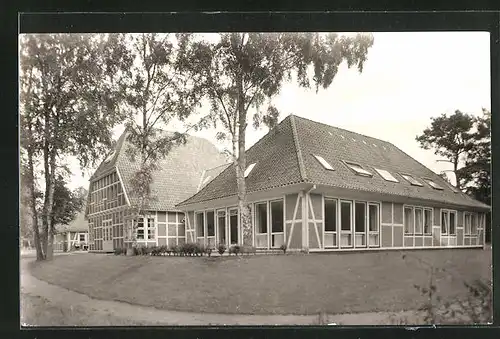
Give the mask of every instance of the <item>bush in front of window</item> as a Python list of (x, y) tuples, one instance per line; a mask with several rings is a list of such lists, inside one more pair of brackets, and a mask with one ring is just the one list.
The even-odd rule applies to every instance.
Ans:
[(222, 256), (225, 252), (227, 248), (225, 244), (224, 243), (220, 243), (219, 245), (218, 243), (217, 249), (218, 253)]
[(284, 251), (283, 252), (283, 254), (286, 254), (287, 249), (287, 245), (286, 244), (282, 244), (280, 247), (280, 250)]

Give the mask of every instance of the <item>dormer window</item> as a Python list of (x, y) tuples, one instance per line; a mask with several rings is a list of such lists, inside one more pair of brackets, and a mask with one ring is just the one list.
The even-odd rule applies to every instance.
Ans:
[(244, 176), (246, 179), (254, 167), (256, 163), (253, 163), (249, 165), (246, 169), (244, 173)]
[(332, 170), (333, 171), (334, 169), (323, 157), (316, 155), (313, 154), (313, 155), (324, 168), (328, 170)]
[(429, 185), (430, 186), (435, 189), (438, 190), (443, 190), (443, 187), (433, 181), (429, 179), (424, 178), (424, 179)]
[(369, 177), (372, 177), (373, 175), (372, 173), (368, 171), (361, 167), (361, 165), (355, 163), (349, 162), (345, 162), (346, 165), (358, 175)]
[(402, 177), (406, 180), (412, 185), (414, 186), (418, 186), (422, 187), (423, 185), (423, 184), (412, 176), (408, 174), (401, 174)]
[(104, 162), (107, 163), (112, 159), (116, 152), (114, 150), (105, 160)]
[(375, 169), (380, 176), (387, 181), (395, 182), (399, 182), (390, 172), (386, 170), (380, 169), (375, 168)]

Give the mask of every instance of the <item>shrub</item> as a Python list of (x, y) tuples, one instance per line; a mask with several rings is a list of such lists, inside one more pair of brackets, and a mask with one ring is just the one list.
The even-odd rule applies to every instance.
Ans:
[(163, 256), (164, 255), (168, 252), (168, 246), (166, 245), (161, 245), (159, 248), (159, 254)]
[(191, 256), (195, 254), (198, 244), (194, 243), (185, 243), (181, 245), (181, 250), (183, 254), (183, 255), (187, 255)]
[(205, 251), (210, 258), (211, 256), (211, 252), (212, 254), (213, 248), (211, 247), (207, 247), (205, 250)]
[(227, 249), (225, 244), (223, 243), (222, 243), (218, 245), (217, 248), (218, 253), (222, 256), (226, 250)]
[(230, 256), (231, 253), (235, 253), (233, 254), (237, 255), (240, 253), (241, 253), (241, 249), (240, 245), (234, 245), (230, 246), (228, 251)]
[(287, 245), (286, 244), (282, 244), (280, 247), (280, 248), (283, 252), (283, 254), (286, 254), (287, 249)]
[(161, 251), (159, 246), (154, 246), (152, 247), (151, 248), (151, 252), (150, 252), (152, 256), (157, 256), (161, 255)]
[(171, 253), (175, 256), (179, 256), (181, 252), (181, 247), (177, 245), (174, 245), (170, 247)]
[(124, 248), (115, 248), (114, 250), (114, 254), (117, 255), (121, 255), (126, 254), (126, 249)]
[(199, 244), (195, 244), (195, 246), (194, 251), (197, 256), (203, 256), (203, 255), (206, 251), (206, 249), (204, 245)]

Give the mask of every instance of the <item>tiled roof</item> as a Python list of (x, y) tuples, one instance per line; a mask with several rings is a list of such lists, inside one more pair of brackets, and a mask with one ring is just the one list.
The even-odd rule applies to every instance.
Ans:
[[(200, 182), (200, 179), (205, 169), (219, 166), (226, 163), (226, 159), (217, 149), (212, 143), (205, 139), (188, 135), (186, 144), (173, 147), (165, 158), (159, 161), (159, 169), (153, 172), (153, 181), (151, 186), (152, 198), (147, 209), (154, 210), (176, 210), (175, 205), (181, 201), (196, 193)], [(132, 204), (134, 203), (134, 199), (130, 194), (131, 191), (130, 180), (135, 172), (139, 169), (139, 165), (138, 161), (132, 161), (126, 151), (131, 145), (126, 139), (127, 132), (124, 132), (117, 142), (116, 153), (108, 163), (104, 162), (99, 167), (93, 177), (96, 178), (101, 174), (107, 172), (116, 166), (122, 178), (124, 187)]]
[[(465, 206), (489, 208), (488, 206), (462, 193), (454, 193), (444, 179), (402, 151), (391, 143), (300, 117), (290, 115), (247, 151), (247, 164), (258, 162), (247, 180), (247, 191), (249, 192), (301, 182), (393, 195)], [(234, 167), (231, 166), (198, 193), (180, 204), (187, 204), (234, 195), (237, 193)], [(400, 176), (409, 173), (420, 181), (425, 177), (445, 188), (437, 191), (424, 182), (422, 187), (413, 186)], [(358, 175), (345, 165), (344, 161), (357, 163), (372, 173), (372, 178)], [(386, 181), (373, 168), (387, 170), (399, 180), (398, 183)], [(325, 169), (312, 154), (323, 157), (334, 169), (333, 171)]]
[(87, 221), (85, 218), (85, 212), (81, 210), (76, 216), (74, 220), (72, 221), (67, 225), (60, 225), (56, 226), (58, 233), (67, 232), (67, 231), (74, 232), (87, 232), (88, 230), (88, 226)]

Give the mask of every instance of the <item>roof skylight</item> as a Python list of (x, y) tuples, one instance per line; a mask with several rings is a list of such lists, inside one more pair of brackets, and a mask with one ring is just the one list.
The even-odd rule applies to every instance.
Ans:
[(246, 169), (244, 173), (244, 176), (246, 179), (254, 167), (256, 163), (253, 163), (249, 165)]
[(423, 186), (423, 185), (420, 181), (416, 180), (413, 176), (406, 174), (401, 174), (402, 177), (409, 182), (410, 182), (411, 185), (418, 186)]
[(341, 138), (344, 139), (345, 139), (344, 135), (340, 134)]
[(329, 131), (328, 132), (330, 136), (332, 136), (334, 135)]
[(433, 181), (429, 179), (423, 179), (433, 188), (439, 190), (443, 190), (444, 188), (438, 184)]
[(324, 168), (328, 170), (334, 170), (334, 169), (323, 157), (316, 155), (313, 154), (313, 155)]
[(386, 170), (380, 169), (375, 168), (375, 169), (379, 175), (387, 181), (395, 182), (399, 182), (390, 172)]
[(362, 140), (362, 142), (366, 145), (367, 144), (365, 140)]
[(372, 177), (373, 175), (372, 173), (364, 169), (358, 164), (349, 162), (345, 162), (346, 165), (350, 168), (357, 174), (363, 176)]
[(356, 139), (354, 138), (351, 138), (355, 143)]
[(377, 145), (373, 143), (372, 145), (375, 147), (377, 147)]

